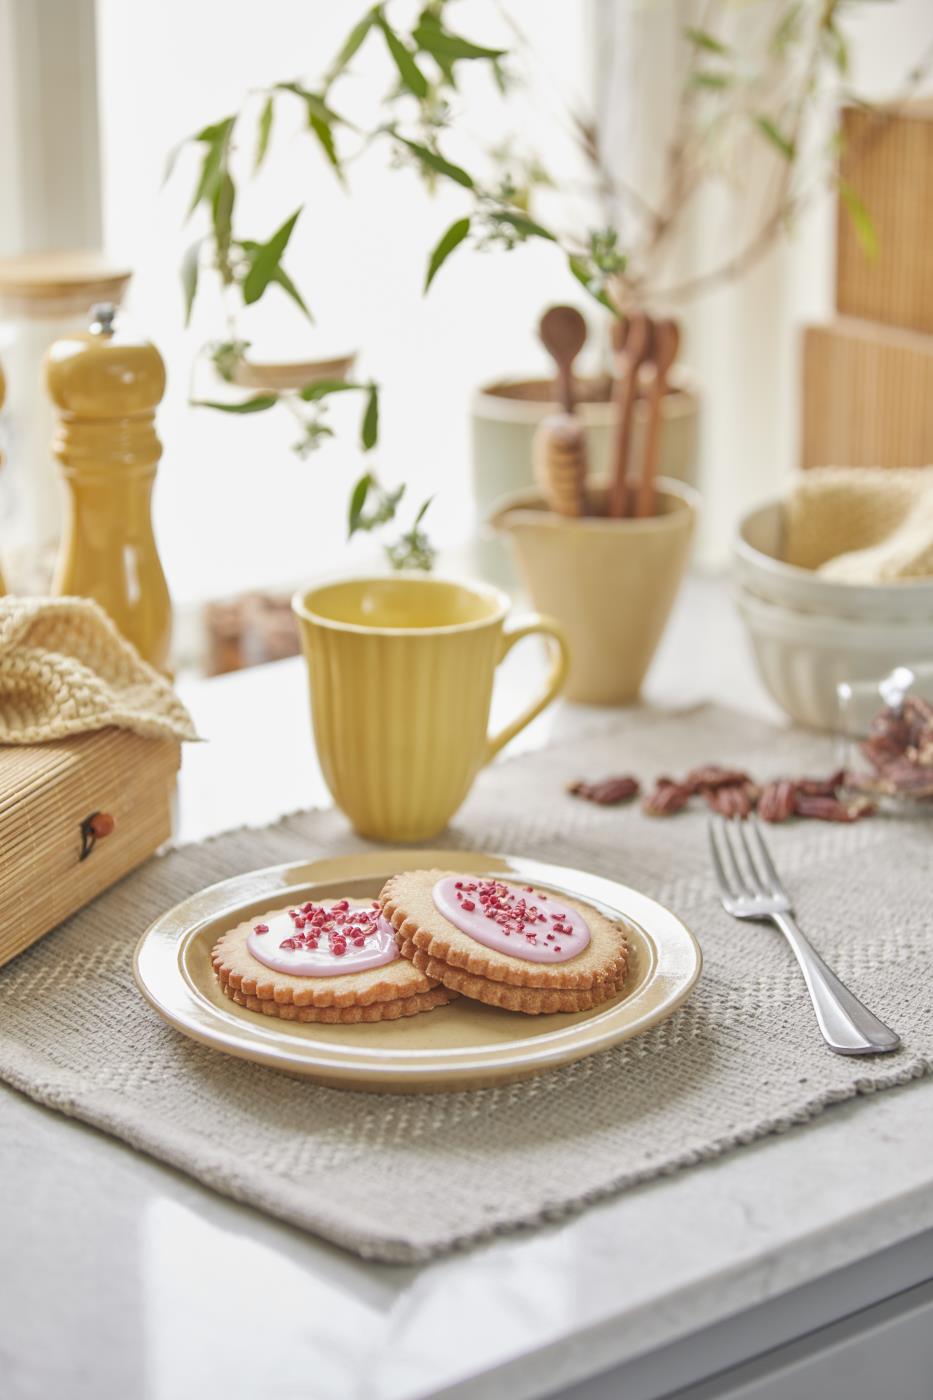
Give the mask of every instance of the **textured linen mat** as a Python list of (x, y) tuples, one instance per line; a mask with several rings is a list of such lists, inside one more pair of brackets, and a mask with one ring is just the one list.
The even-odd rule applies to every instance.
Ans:
[(904, 1037), (898, 1054), (865, 1059), (836, 1057), (824, 1048), (793, 957), (776, 931), (730, 920), (719, 908), (709, 864), (703, 813), (649, 820), (635, 806), (605, 809), (565, 795), (568, 780), (634, 770), (645, 780), (706, 762), (738, 763), (760, 777), (829, 770), (829, 743), (706, 707), (683, 716), (631, 711), (584, 737), (495, 766), (483, 774), (451, 830), (436, 844), (516, 853), (584, 868), (640, 887), (679, 913), (702, 941), (705, 973), (689, 1001), (669, 1021), (630, 1043), (517, 1085), (454, 1094), (386, 1096), (325, 1089), (200, 1047), (164, 1024), (136, 991), (130, 966), (136, 938), (161, 911), (206, 884), (259, 866), (366, 848), (336, 812), (300, 813), (269, 829), (236, 832), (168, 853), (131, 876), (0, 972), (0, 1076), (40, 1102), (95, 1125), (227, 1194), (368, 1257), (403, 1262), (419, 1260), (504, 1229), (553, 1219), (615, 1190), (702, 1160), (807, 1119), (831, 1103), (908, 1081), (933, 1070), (933, 829), (928, 822), (877, 818), (852, 826), (799, 823), (773, 830), (774, 853), (807, 931), (843, 979)]

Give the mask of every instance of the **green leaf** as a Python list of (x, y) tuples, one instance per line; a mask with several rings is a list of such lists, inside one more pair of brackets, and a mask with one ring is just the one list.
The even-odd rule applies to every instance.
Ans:
[(471, 225), (470, 218), (466, 217), (454, 222), (445, 232), (431, 253), (424, 286), (424, 293), (428, 290), (436, 274), (451, 252), (468, 236)]
[(372, 9), (356, 24), (350, 32), (328, 71), (327, 80), (329, 84), (344, 71), (363, 43), (377, 20), (378, 16), (376, 9)]
[(347, 391), (359, 390), (366, 387), (356, 382), (337, 379), (321, 379), (305, 385), (299, 392), (299, 397), (306, 402), (313, 402), (318, 401), (332, 394)]
[(730, 47), (705, 30), (692, 27), (685, 27), (683, 31), (685, 37), (696, 47), (715, 54), (723, 56), (731, 53)]
[(570, 255), (568, 259), (568, 266), (571, 273), (591, 296), (607, 309), (616, 314), (616, 310), (605, 291), (594, 285), (591, 269), (583, 259)]
[(189, 326), (194, 301), (198, 285), (200, 253), (203, 240), (198, 238), (185, 252), (181, 266), (181, 277), (184, 296), (185, 310), (184, 325)]
[(291, 93), (301, 99), (305, 106), (309, 119), (312, 115), (329, 125), (349, 125), (341, 116), (331, 109), (322, 96), (303, 87), (297, 82), (278, 83), (275, 89)]
[(340, 162), (336, 149), (333, 133), (331, 126), (317, 116), (309, 114), (309, 128), (313, 131), (329, 162), (338, 172), (342, 174)]
[(231, 116), (203, 128), (193, 137), (195, 141), (211, 145), (224, 141), (228, 138), (235, 122), (235, 117)]
[(845, 180), (839, 180), (839, 192), (851, 220), (860, 246), (865, 256), (872, 262), (878, 258), (878, 242), (877, 233), (871, 216), (855, 190)]
[(254, 171), (259, 169), (267, 152), (272, 130), (274, 115), (274, 99), (271, 93), (265, 101), (258, 123), (257, 138), (257, 144), (254, 162)]
[(427, 511), (433, 502), (434, 496), (432, 495), (425, 500), (419, 509), (415, 517), (413, 524), (413, 529), (417, 528), (421, 523)]
[(224, 143), (218, 142), (209, 146), (203, 160), (197, 185), (189, 209), (189, 217), (202, 201), (212, 201), (216, 194), (224, 162), (225, 152)]
[(219, 178), (211, 206), (213, 235), (215, 240), (218, 266), (224, 283), (229, 285), (233, 280), (233, 273), (229, 263), (229, 255), (232, 233), (232, 218), (236, 195), (234, 182), (225, 167)]
[(731, 74), (708, 72), (710, 71), (698, 71), (691, 75), (691, 84), (696, 87), (717, 90), (723, 90), (730, 86), (734, 80)]
[(757, 115), (754, 119), (755, 124), (762, 133), (787, 161), (794, 161), (796, 154), (795, 144), (782, 134), (774, 122), (768, 117), (764, 115)]
[(260, 245), (241, 288), (245, 304), (253, 304), (261, 297), (279, 269), (279, 263), (291, 236), (293, 229), (302, 211), (300, 207), (279, 229), (267, 243)]
[(351, 494), (348, 513), (348, 539), (352, 537), (360, 527), (369, 491), (373, 484), (373, 478), (370, 473), (366, 473), (357, 481)]
[(278, 396), (273, 394), (257, 395), (249, 400), (237, 402), (205, 401), (192, 401), (192, 406), (208, 408), (227, 413), (240, 415), (251, 414), (265, 411), (275, 406), (278, 402)]
[(493, 221), (508, 224), (527, 237), (536, 236), (551, 241), (556, 241), (555, 236), (544, 227), (522, 213), (511, 210), (502, 209), (493, 211), (489, 216)]
[(799, 0), (795, 0), (780, 19), (776, 25), (770, 41), (770, 47), (773, 53), (781, 54), (790, 46), (799, 40), (801, 35), (803, 12), (803, 5)]
[(170, 149), (165, 158), (161, 183), (163, 187), (169, 182), (174, 171), (178, 159), (182, 151), (188, 143), (187, 138), (177, 143)]
[(305, 105), (309, 129), (313, 131), (329, 162), (342, 177), (342, 169), (334, 138), (333, 128), (338, 125), (349, 125), (344, 119), (331, 109), (322, 96), (303, 88), (300, 84), (293, 82), (278, 84), (279, 90), (290, 92), (301, 99)]
[(297, 287), (283, 268), (279, 266), (271, 277), (270, 282), (280, 286), (286, 293), (299, 307), (308, 320), (313, 323), (314, 318)]
[(411, 36), (420, 49), (430, 53), (433, 57), (448, 60), (494, 60), (505, 56), (507, 50), (490, 48), (475, 44), (442, 28), (439, 23), (430, 23), (423, 15)]
[(412, 151), (423, 165), (436, 173), (443, 175), (467, 189), (474, 189), (474, 182), (471, 176), (462, 168), (448, 161), (436, 152), (423, 145), (408, 139), (394, 132), (395, 139)]
[(389, 25), (383, 14), (379, 11), (377, 21), (384, 35), (388, 49), (405, 88), (418, 98), (423, 100), (428, 96), (429, 86), (426, 78), (419, 68), (411, 52)]
[(378, 439), (379, 421), (379, 411), (378, 386), (374, 383), (370, 383), (368, 397), (361, 430), (361, 439), (363, 450), (368, 451), (374, 447)]

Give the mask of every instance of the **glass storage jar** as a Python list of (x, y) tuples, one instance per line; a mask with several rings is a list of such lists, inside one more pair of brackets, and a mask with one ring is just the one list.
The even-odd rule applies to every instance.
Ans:
[(844, 770), (847, 792), (871, 797), (883, 810), (933, 816), (933, 663), (900, 666), (876, 680), (843, 682), (838, 686), (840, 765)]

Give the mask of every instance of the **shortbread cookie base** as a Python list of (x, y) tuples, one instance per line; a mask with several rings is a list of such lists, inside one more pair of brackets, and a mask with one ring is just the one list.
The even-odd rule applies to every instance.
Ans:
[(216, 942), (212, 951), (212, 966), (223, 984), (248, 996), (280, 1005), (311, 1006), (318, 1008), (346, 1008), (409, 998), (429, 992), (437, 983), (403, 958), (379, 967), (346, 974), (323, 977), (301, 977), (279, 972), (266, 966), (252, 955), (247, 946), (248, 935), (257, 923), (268, 922), (280, 909), (252, 918), (225, 932)]
[(594, 992), (623, 980), (629, 956), (624, 927), (607, 919), (590, 905), (564, 895), (547, 897), (577, 911), (587, 921), (591, 936), (589, 945), (578, 955), (561, 963), (545, 964), (502, 953), (461, 932), (435, 908), (432, 892), (435, 883), (451, 873), (440, 869), (403, 873), (389, 878), (380, 895), (381, 910), (394, 928), (404, 955), (404, 943), (409, 943), (439, 964), (501, 984), (522, 988)]
[(494, 1006), (527, 1014), (569, 1013), (589, 1010), (615, 997), (621, 991), (625, 978), (624, 970), (616, 981), (601, 982), (585, 990), (528, 988), (495, 981), (451, 966), (417, 948), (409, 939), (399, 943), (402, 956), (410, 959), (415, 967), (438, 979), (443, 985), (470, 998)]
[(406, 997), (397, 997), (388, 1001), (337, 1007), (323, 1007), (279, 1002), (250, 995), (221, 979), (223, 992), (235, 1003), (251, 1011), (290, 1022), (336, 1024), (358, 1024), (397, 1020), (432, 1010), (456, 999), (457, 993), (442, 986), (436, 986), (427, 991)]

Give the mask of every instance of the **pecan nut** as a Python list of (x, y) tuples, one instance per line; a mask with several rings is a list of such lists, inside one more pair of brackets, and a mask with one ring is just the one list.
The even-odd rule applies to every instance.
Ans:
[(686, 784), (678, 783), (667, 777), (661, 777), (656, 782), (655, 788), (644, 800), (642, 806), (644, 813), (650, 816), (671, 816), (680, 811), (690, 801), (691, 791)]
[(750, 781), (749, 775), (741, 770), (725, 768), (719, 765), (709, 764), (693, 769), (687, 776), (683, 783), (691, 793), (700, 793), (718, 788), (739, 786)]
[(802, 795), (817, 797), (834, 797), (844, 784), (846, 776), (845, 771), (841, 769), (836, 771), (824, 779), (814, 778), (803, 778), (796, 780), (797, 791)]
[(786, 821), (794, 814), (798, 786), (790, 779), (777, 779), (766, 784), (759, 798), (757, 810), (761, 819), (770, 823), (778, 823)]
[(709, 808), (722, 816), (744, 818), (748, 816), (754, 808), (759, 789), (749, 781), (744, 781), (716, 786), (711, 788), (705, 787), (700, 790)]
[(601, 805), (614, 805), (631, 800), (640, 793), (640, 785), (638, 779), (629, 775), (621, 775), (590, 783), (580, 780), (570, 784), (567, 790), (571, 794)]

